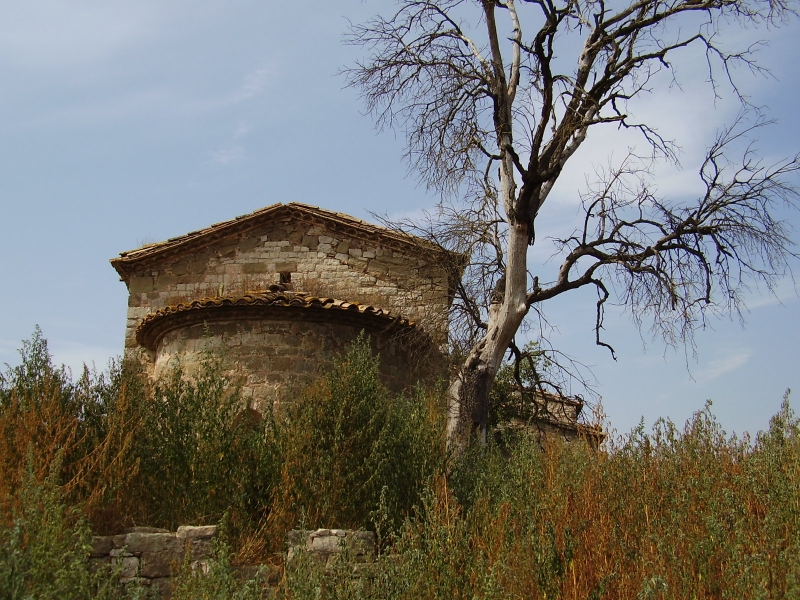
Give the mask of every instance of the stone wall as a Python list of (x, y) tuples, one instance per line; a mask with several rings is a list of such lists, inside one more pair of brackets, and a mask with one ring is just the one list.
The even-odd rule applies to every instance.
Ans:
[(300, 553), (305, 552), (314, 560), (329, 568), (345, 552), (349, 561), (356, 563), (367, 563), (375, 560), (377, 548), (376, 537), (374, 532), (337, 529), (318, 529), (314, 531), (300, 530), (291, 530), (287, 536), (288, 547), (287, 566), (290, 566)]
[(449, 301), (447, 272), (439, 265), (373, 240), (363, 240), (327, 230), (323, 225), (307, 223), (294, 219), (284, 219), (209, 246), (139, 270), (129, 278), (129, 304), (125, 340), (126, 354), (137, 349), (135, 330), (141, 320), (149, 313), (166, 306), (210, 296), (220, 296), (267, 288), (273, 284), (286, 283), (296, 290), (393, 310), (422, 323), (426, 331), (440, 344), (446, 340), (447, 311)]
[(90, 560), (94, 566), (113, 564), (121, 568), (120, 583), (136, 582), (153, 590), (156, 595), (166, 597), (170, 596), (172, 585), (172, 566), (181, 564), (186, 559), (186, 553), (197, 568), (203, 568), (211, 553), (211, 542), (218, 532), (218, 526), (182, 526), (175, 532), (150, 527), (135, 527), (128, 530), (124, 534), (112, 536), (96, 536), (92, 538), (92, 548)]
[[(107, 565), (114, 565), (120, 569), (120, 584), (136, 583), (151, 590), (152, 597), (169, 599), (172, 592), (174, 569), (184, 563), (188, 555), (191, 566), (206, 573), (212, 554), (212, 541), (218, 534), (218, 526), (182, 526), (175, 532), (149, 527), (134, 527), (119, 535), (93, 537), (90, 564), (95, 568)], [(292, 530), (287, 535), (288, 552), (286, 562), (289, 568), (301, 552), (328, 568), (344, 553), (350, 563), (362, 564), (374, 562), (376, 555), (376, 538), (374, 532), (337, 529), (318, 529), (314, 531)], [(252, 565), (236, 568), (239, 576), (247, 579), (258, 577), (271, 586), (275, 586), (280, 578), (280, 569), (270, 565)]]

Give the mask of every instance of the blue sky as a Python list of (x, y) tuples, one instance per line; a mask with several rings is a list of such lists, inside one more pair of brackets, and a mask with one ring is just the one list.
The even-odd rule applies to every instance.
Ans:
[[(102, 368), (122, 350), (127, 291), (107, 261), (121, 251), (191, 231), (276, 202), (299, 201), (370, 219), (370, 212), (413, 216), (436, 201), (407, 174), (400, 134), (376, 132), (353, 90), (346, 89), (338, 70), (358, 58), (360, 50), (340, 43), (348, 19), (357, 22), (392, 6), (390, 2), (351, 0), (299, 3), (246, 0), (109, 2), (31, 0), (0, 5), (0, 216), (0, 281), (0, 363), (16, 364), (21, 340), (29, 338), (36, 324), (42, 328), (56, 361), (77, 369), (84, 361)], [(612, 426), (626, 432), (644, 417), (648, 426), (660, 415), (682, 423), (709, 398), (725, 430), (741, 432), (764, 428), (787, 387), (800, 390), (796, 351), (800, 334), (800, 306), (792, 280), (784, 280), (775, 298), (753, 290), (745, 329), (725, 315), (697, 336), (697, 357), (641, 336), (624, 313), (610, 311), (606, 337), (618, 349), (618, 362), (592, 343), (593, 297), (579, 293), (547, 306), (553, 343), (592, 367)], [(683, 146), (683, 170), (660, 168), (655, 179), (662, 195), (689, 196), (695, 186), (696, 161), (718, 128), (735, 116), (737, 108), (726, 90), (716, 102), (708, 90), (702, 65), (688, 54), (676, 62), (681, 86), (660, 86), (634, 107), (637, 115), (653, 121)], [(761, 33), (772, 43), (759, 54), (775, 78), (742, 77), (753, 103), (765, 106), (779, 124), (761, 135), (758, 148), (773, 160), (797, 152), (800, 127), (795, 116), (800, 68), (799, 23)], [(593, 131), (545, 206), (539, 231), (562, 232), (573, 227), (579, 191), (592, 170), (640, 141), (610, 128)], [(748, 42), (754, 33), (727, 29), (731, 44)], [(550, 256), (545, 248), (531, 252), (535, 271)]]

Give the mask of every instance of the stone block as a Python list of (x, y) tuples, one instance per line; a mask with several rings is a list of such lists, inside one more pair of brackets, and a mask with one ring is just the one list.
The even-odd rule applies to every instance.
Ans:
[(347, 254), (349, 250), (350, 246), (349, 242), (343, 241), (338, 244), (336, 249), (337, 253), (343, 254)]
[(180, 526), (177, 530), (176, 537), (180, 539), (210, 539), (216, 537), (219, 529), (217, 525), (208, 525), (206, 526)]
[(154, 282), (152, 277), (138, 277), (134, 276), (131, 279), (128, 287), (130, 294), (140, 294), (153, 292), (154, 288)]
[(212, 551), (212, 539), (195, 539), (190, 542), (189, 552), (192, 559), (196, 560), (210, 556)]
[(112, 536), (93, 536), (91, 542), (91, 552), (90, 556), (94, 558), (98, 557), (107, 556), (114, 549), (114, 545)]
[(219, 247), (215, 249), (215, 253), (217, 257), (234, 256), (238, 248), (238, 243), (232, 243), (224, 246)]
[(171, 266), (171, 270), (173, 274), (177, 276), (186, 275), (192, 272), (196, 271), (197, 267), (185, 260), (180, 260)]
[(139, 572), (139, 558), (132, 556), (119, 557), (117, 564), (120, 569), (120, 581), (124, 583), (126, 579), (129, 581), (137, 577)]
[(348, 262), (349, 266), (355, 271), (364, 272), (367, 270), (368, 261), (360, 258), (351, 257)]
[(125, 529), (125, 534), (136, 533), (169, 533), (169, 530), (162, 528), (151, 527), (143, 526), (136, 526)]
[(176, 550), (163, 550), (165, 551), (143, 553), (141, 557), (141, 576), (149, 578), (158, 578), (170, 576), (172, 563), (180, 562), (183, 553)]
[(275, 270), (278, 272), (290, 272), (288, 273), (298, 272), (298, 265), (296, 261), (279, 260), (275, 264)]
[(343, 542), (344, 538), (332, 535), (325, 535), (327, 536), (313, 537), (310, 550), (314, 552), (324, 552), (328, 553), (337, 552), (340, 550), (340, 538)]
[(262, 274), (270, 272), (269, 264), (265, 262), (252, 262), (250, 263), (244, 263), (242, 266), (242, 274)]
[(311, 250), (316, 250), (319, 243), (318, 237), (314, 236), (307, 235), (302, 238), (300, 245), (306, 247)]
[(240, 240), (238, 244), (238, 248), (240, 252), (247, 252), (253, 249), (258, 246), (260, 241), (258, 237), (248, 237)]
[(153, 553), (165, 551), (179, 551), (183, 548), (181, 541), (177, 539), (176, 534), (170, 533), (131, 533), (126, 536), (126, 546), (129, 552), (136, 554), (139, 553)]
[(389, 266), (384, 263), (380, 262), (376, 260), (371, 260), (368, 264), (368, 269), (370, 272), (377, 273), (381, 275), (386, 274), (389, 270)]
[(161, 274), (156, 278), (156, 282), (157, 286), (161, 289), (169, 287), (176, 287), (179, 281), (177, 276), (171, 275)]

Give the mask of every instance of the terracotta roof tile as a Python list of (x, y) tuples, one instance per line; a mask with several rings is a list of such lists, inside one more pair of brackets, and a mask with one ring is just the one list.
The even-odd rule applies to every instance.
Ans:
[(371, 327), (386, 330), (417, 330), (419, 334), (425, 335), (413, 321), (384, 309), (337, 299), (316, 297), (303, 292), (288, 291), (279, 286), (271, 286), (269, 290), (251, 292), (240, 296), (210, 297), (166, 307), (149, 314), (141, 321), (136, 331), (136, 337), (139, 344), (154, 351), (162, 336), (176, 328), (210, 319), (216, 313), (217, 318), (224, 318), (223, 312), (250, 312), (250, 309), (264, 309), (272, 314), (281, 309), (290, 309), (295, 315), (298, 308), (304, 311), (331, 311), (325, 320), (337, 320), (337, 314), (352, 322), (354, 316), (358, 322)]

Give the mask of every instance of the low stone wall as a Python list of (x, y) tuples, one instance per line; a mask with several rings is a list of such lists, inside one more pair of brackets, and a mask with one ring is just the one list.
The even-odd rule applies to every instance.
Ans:
[(288, 547), (287, 564), (291, 564), (292, 560), (301, 552), (306, 552), (314, 559), (329, 567), (343, 551), (346, 551), (350, 561), (358, 563), (365, 563), (374, 561), (376, 556), (376, 537), (373, 532), (336, 529), (317, 529), (316, 531), (298, 530), (292, 530), (287, 534)]
[(114, 564), (121, 568), (120, 583), (137, 582), (154, 590), (162, 597), (168, 597), (171, 593), (171, 569), (173, 565), (183, 563), (188, 552), (193, 563), (202, 569), (211, 554), (211, 541), (218, 533), (218, 526), (180, 526), (176, 532), (146, 527), (136, 527), (126, 530), (125, 534), (110, 536), (96, 536), (92, 538), (91, 564), (97, 567), (101, 565)]
[[(167, 598), (171, 597), (173, 567), (182, 564), (188, 557), (193, 567), (205, 572), (212, 553), (212, 541), (218, 534), (218, 526), (182, 526), (175, 532), (149, 527), (134, 527), (119, 535), (93, 537), (90, 564), (95, 568), (112, 564), (120, 569), (120, 583), (137, 583), (152, 590), (154, 598)], [(314, 531), (302, 530), (292, 530), (287, 534), (288, 549), (287, 566), (291, 567), (293, 560), (297, 559), (299, 553), (304, 553), (328, 568), (333, 566), (339, 556), (345, 553), (348, 561), (364, 567), (376, 559), (376, 537), (373, 532), (336, 529), (319, 529)], [(271, 586), (277, 586), (281, 570), (269, 565), (252, 565), (236, 568), (239, 576), (246, 579), (261, 577)], [(358, 568), (356, 574), (363, 574)]]

